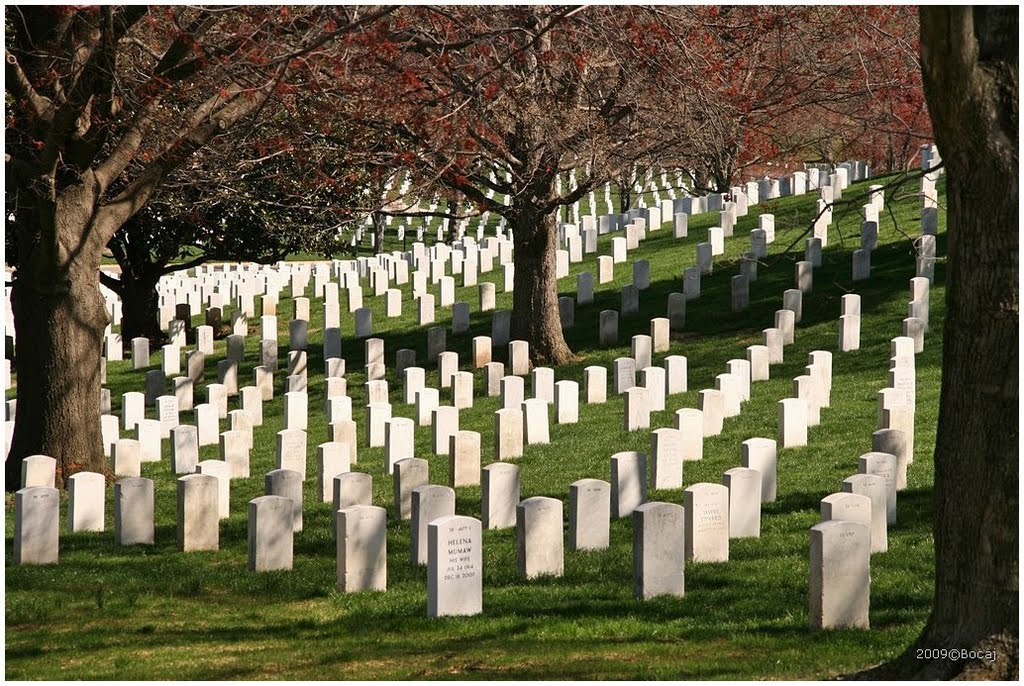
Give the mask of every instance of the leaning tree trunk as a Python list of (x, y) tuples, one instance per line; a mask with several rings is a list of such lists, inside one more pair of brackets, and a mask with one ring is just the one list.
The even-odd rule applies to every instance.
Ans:
[(37, 235), (47, 236), (32, 249), (21, 250), (11, 294), (16, 334), (17, 405), (13, 441), (6, 463), (6, 486), (9, 491), (20, 487), (21, 460), (38, 453), (57, 459), (57, 486), (62, 487), (71, 474), (81, 471), (107, 472), (101, 440), (99, 392), (101, 387), (100, 363), (105, 327), (109, 321), (98, 279), (103, 243), (99, 231), (79, 228), (92, 221), (87, 207), (66, 208), (67, 202), (58, 201), (50, 211), (22, 212), (17, 221), (33, 221), (47, 224)]
[[(1018, 87), (1017, 8), (934, 7), (921, 9), (921, 53), (925, 90), (937, 142), (948, 173), (948, 259), (941, 399), (935, 455), (935, 494), (934, 535), (936, 578), (932, 613), (920, 639), (902, 656), (880, 670), (889, 675), (933, 679), (961, 678), (1018, 679), (1019, 428), (1018, 407), (1019, 274), (1018, 157)], [(917, 659), (919, 649), (955, 649), (992, 653), (993, 659)]]
[(513, 340), (526, 340), (529, 344), (531, 362), (535, 364), (557, 365), (576, 359), (563, 337), (559, 311), (556, 271), (556, 245), (557, 233), (554, 213), (544, 214), (532, 207), (520, 208), (511, 222), (514, 234), (514, 284), (511, 335)]

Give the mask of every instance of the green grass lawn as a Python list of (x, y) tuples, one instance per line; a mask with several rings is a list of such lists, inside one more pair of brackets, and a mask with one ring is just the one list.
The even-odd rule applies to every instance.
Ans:
[[(274, 402), (264, 404), (264, 425), (256, 428), (250, 479), (232, 481), (231, 518), (222, 522), (219, 552), (181, 554), (175, 548), (175, 482), (166, 443), (162, 463), (143, 464), (143, 476), (156, 480), (156, 546), (116, 548), (113, 539), (112, 484), (108, 486), (107, 532), (62, 535), (58, 566), (12, 567), (13, 498), (6, 497), (6, 677), (10, 679), (578, 679), (732, 679), (829, 678), (894, 658), (916, 637), (927, 617), (934, 588), (931, 522), (934, 438), (938, 412), (944, 296), (945, 217), (940, 218), (936, 277), (932, 285), (930, 328), (924, 352), (918, 355), (915, 455), (886, 552), (872, 556), (871, 631), (812, 632), (808, 622), (809, 528), (819, 520), (819, 501), (857, 470), (857, 456), (870, 450), (879, 390), (886, 386), (890, 339), (900, 334), (915, 268), (912, 237), (919, 235), (920, 200), (905, 192), (882, 217), (870, 282), (851, 282), (851, 251), (859, 245), (859, 202), (835, 213), (829, 241), (784, 363), (771, 367), (771, 381), (754, 383), (741, 415), (726, 420), (723, 434), (705, 440), (703, 461), (685, 463), (684, 483), (721, 482), (723, 471), (740, 465), (740, 443), (754, 436), (776, 438), (777, 401), (790, 396), (812, 350), (834, 351), (832, 402), (804, 448), (779, 450), (778, 500), (763, 507), (760, 539), (731, 541), (730, 562), (686, 565), (686, 597), (636, 601), (631, 588), (632, 535), (630, 518), (611, 521), (611, 546), (603, 552), (565, 552), (565, 576), (523, 582), (517, 577), (515, 530), (485, 531), (483, 615), (466, 618), (426, 618), (426, 568), (409, 565), (409, 522), (388, 521), (388, 592), (345, 595), (335, 591), (335, 548), (330, 529), (331, 507), (315, 501), (313, 478), (306, 481), (305, 530), (295, 536), (295, 569), (281, 573), (247, 573), (246, 502), (263, 493), (263, 474), (275, 467), (275, 432), (282, 428), (284, 371), (277, 373)], [(674, 425), (674, 410), (697, 405), (697, 393), (761, 337), (794, 280), (794, 261), (803, 258), (803, 240), (789, 253), (814, 211), (814, 195), (764, 201), (740, 221), (697, 300), (688, 303), (686, 332), (674, 336), (669, 353), (688, 357), (689, 392), (668, 398), (666, 411), (652, 414), (651, 429)], [(616, 265), (614, 282), (595, 286), (595, 304), (577, 309), (575, 327), (566, 336), (581, 361), (556, 369), (556, 378), (582, 381), (583, 367), (630, 354), (630, 336), (649, 332), (649, 319), (666, 315), (667, 294), (682, 291), (682, 270), (696, 262), (695, 247), (717, 221), (717, 213), (691, 217), (689, 239), (674, 241), (669, 223), (649, 236), (629, 258), (651, 260), (651, 287), (641, 295), (641, 314), (620, 320), (620, 347), (600, 350), (596, 344), (599, 311), (619, 308), (620, 289), (633, 278), (629, 263)], [(568, 500), (569, 483), (585, 477), (610, 480), (609, 457), (622, 449), (649, 452), (650, 431), (624, 432), (620, 396), (603, 405), (581, 405), (578, 425), (551, 425), (551, 445), (527, 447), (519, 460), (523, 498), (542, 495)], [(425, 360), (426, 337), (408, 300), (400, 318), (386, 319), (383, 300), (364, 290), (364, 303), (373, 309), (375, 334), (385, 339), (393, 415), (411, 417), (415, 408), (401, 404), (401, 381), (393, 376), (395, 350), (409, 347)], [(730, 284), (760, 212), (775, 212), (777, 231), (744, 313), (730, 313)], [(322, 307), (314, 300), (309, 330), (309, 466), (315, 474), (316, 445), (328, 439), (323, 410)], [(461, 412), (460, 429), (482, 432), (482, 463), (493, 463), (493, 414), (499, 399), (487, 398), (481, 369), (475, 373), (475, 407)], [(473, 335), (490, 335), (490, 313), (478, 313), (477, 288), (457, 289), (456, 300), (468, 301), (473, 311), (469, 333), (450, 334), (450, 308), (438, 308), (438, 323), (449, 325), (448, 346), (466, 367)], [(349, 393), (363, 437), (363, 343), (353, 339), (353, 316), (342, 313)], [(852, 291), (862, 296), (861, 350), (837, 353), (840, 297)], [(360, 446), (357, 469), (374, 475), (374, 504), (392, 506), (392, 479), (383, 474), (383, 449)], [(125, 362), (107, 365), (117, 414), (122, 392), (142, 389), (145, 375)], [(430, 428), (416, 429), (417, 455), (429, 459), (431, 483), (448, 483), (448, 457), (432, 455)], [(249, 384), (258, 358), (258, 320), (251, 323), (240, 383)], [(456, 513), (480, 517), (480, 488), (458, 488)], [(292, 303), (283, 296), (277, 310), (284, 370)], [(558, 286), (571, 295), (580, 271), (596, 272), (596, 255), (588, 255)], [(511, 293), (502, 293), (500, 267), (479, 279), (498, 283), (498, 308), (511, 308)], [(206, 382), (214, 381), (225, 343), (218, 340), (216, 354), (207, 358)], [(682, 503), (682, 491), (649, 491), (649, 499)], [(601, 236), (598, 254), (610, 254), (610, 236)], [(871, 181), (852, 185), (845, 198), (865, 191)], [(216, 446), (202, 448), (201, 460), (219, 457)], [(437, 386), (437, 371), (429, 367), (426, 383)]]

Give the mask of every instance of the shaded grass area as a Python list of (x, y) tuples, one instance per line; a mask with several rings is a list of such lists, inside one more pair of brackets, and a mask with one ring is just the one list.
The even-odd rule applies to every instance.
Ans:
[[(927, 616), (932, 595), (931, 461), (938, 410), (944, 301), (944, 217), (940, 218), (939, 255), (931, 296), (931, 331), (917, 362), (916, 458), (899, 499), (899, 522), (890, 528), (890, 551), (872, 556), (871, 631), (812, 632), (808, 627), (808, 528), (818, 521), (818, 502), (857, 469), (857, 456), (870, 450), (877, 417), (877, 391), (886, 386), (890, 338), (900, 335), (915, 264), (910, 236), (919, 235), (919, 200), (910, 197), (883, 216), (869, 282), (852, 283), (850, 253), (857, 245), (858, 213), (837, 211), (825, 254), (784, 363), (771, 367), (772, 380), (755, 383), (740, 416), (726, 420), (723, 434), (705, 440), (704, 460), (685, 464), (684, 483), (721, 482), (723, 471), (740, 464), (740, 442), (753, 436), (776, 437), (777, 401), (791, 395), (811, 350), (834, 351), (832, 407), (822, 411), (822, 424), (809, 430), (809, 446), (779, 451), (779, 500), (763, 507), (761, 539), (732, 541), (729, 563), (686, 565), (686, 597), (635, 601), (631, 589), (632, 522), (613, 520), (609, 550), (566, 553), (564, 578), (521, 581), (516, 575), (514, 530), (484, 532), (484, 613), (476, 618), (426, 618), (426, 568), (409, 565), (409, 522), (388, 521), (388, 592), (346, 595), (336, 592), (330, 505), (316, 502), (314, 479), (306, 480), (305, 530), (296, 536), (294, 571), (256, 574), (246, 572), (246, 502), (263, 493), (263, 474), (275, 467), (274, 433), (282, 428), (283, 372), (277, 373), (274, 402), (264, 404), (264, 425), (256, 428), (250, 479), (232, 481), (232, 516), (221, 523), (220, 552), (179, 554), (175, 548), (175, 483), (166, 446), (162, 462), (143, 465), (143, 475), (156, 480), (156, 547), (113, 547), (109, 485), (106, 533), (62, 534), (60, 565), (34, 568), (11, 566), (13, 510), (7, 498), (6, 677), (13, 679), (356, 679), (525, 678), (706, 679), (821, 678), (857, 670), (896, 656), (918, 634)], [(772, 323), (802, 252), (784, 253), (814, 215), (812, 196), (762, 202), (740, 221), (697, 300), (688, 304), (686, 331), (674, 336), (669, 353), (689, 358), (689, 391), (669, 398), (666, 411), (652, 414), (652, 429), (673, 425), (675, 409), (696, 406), (698, 390), (714, 387), (714, 378)], [(682, 268), (695, 263), (695, 248), (718, 215), (692, 216), (689, 239), (673, 240), (669, 227), (653, 232), (629, 258), (651, 261), (651, 287), (641, 295), (641, 314), (620, 320), (620, 347), (596, 348), (599, 311), (618, 308), (621, 286), (631, 282), (629, 263), (616, 265), (614, 282), (595, 286), (595, 304), (576, 310), (576, 324), (566, 337), (582, 360), (557, 369), (555, 378), (582, 380), (582, 367), (629, 354), (630, 336), (649, 332), (650, 318), (665, 315), (668, 293), (682, 291)], [(528, 446), (521, 460), (522, 498), (543, 494), (567, 501), (569, 484), (583, 477), (610, 479), (609, 457), (619, 450), (649, 451), (650, 432), (624, 432), (621, 397), (600, 405), (581, 404), (578, 425), (552, 425), (550, 446)], [(423, 363), (427, 339), (408, 300), (400, 318), (386, 319), (382, 300), (365, 290), (363, 303), (373, 309), (375, 330), (385, 340), (394, 415), (411, 417), (415, 408), (401, 404), (401, 381), (392, 376), (395, 350), (414, 347)], [(729, 284), (761, 211), (776, 213), (777, 238), (751, 289), (751, 307), (741, 314), (729, 312)], [(309, 474), (315, 474), (316, 445), (328, 438), (323, 410), (322, 307), (313, 301), (309, 355)], [(485, 379), (476, 371), (474, 408), (461, 411), (460, 428), (482, 432), (482, 463), (493, 462), (493, 414), (499, 399), (484, 397)], [(438, 325), (449, 326), (448, 346), (467, 367), (472, 335), (490, 335), (490, 313), (479, 313), (476, 288), (456, 289), (474, 311), (468, 334), (450, 334), (450, 308), (438, 308)], [(353, 338), (353, 318), (342, 314), (349, 391), (363, 437), (363, 345)], [(847, 291), (862, 295), (861, 350), (835, 353), (840, 299)], [(360, 445), (357, 469), (373, 474), (375, 504), (392, 505), (392, 478), (383, 474), (384, 450)], [(117, 413), (122, 392), (142, 389), (145, 375), (125, 362), (107, 366)], [(416, 428), (417, 455), (429, 459), (431, 483), (448, 483), (448, 458), (432, 455), (430, 427)], [(258, 357), (258, 321), (251, 323), (240, 381), (248, 384)], [(458, 488), (456, 513), (480, 517), (480, 488)], [(595, 254), (558, 283), (564, 294), (572, 294), (579, 271), (597, 272)], [(282, 369), (286, 368), (288, 297), (278, 305)], [(216, 361), (226, 354), (220, 341), (207, 362), (207, 382), (215, 381)], [(650, 491), (650, 499), (682, 503), (681, 491)], [(219, 457), (216, 446), (202, 448), (201, 460)], [(498, 293), (498, 307), (511, 308), (511, 294)], [(610, 236), (601, 236), (599, 253), (610, 253)], [(427, 384), (437, 386), (437, 370), (428, 365)], [(846, 190), (846, 199), (868, 187), (862, 182)], [(480, 276), (501, 286), (501, 271)]]

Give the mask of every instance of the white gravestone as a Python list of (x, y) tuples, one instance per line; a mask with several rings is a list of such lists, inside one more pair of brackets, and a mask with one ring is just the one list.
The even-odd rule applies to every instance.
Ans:
[(729, 500), (728, 489), (723, 485), (707, 483), (697, 483), (684, 490), (684, 506), (686, 513), (686, 531), (685, 535), (686, 559), (696, 562), (726, 562), (729, 558)]
[(155, 540), (154, 513), (154, 484), (152, 480), (138, 477), (128, 477), (116, 482), (114, 488), (114, 515), (115, 545), (153, 545)]
[(662, 595), (684, 596), (685, 537), (686, 533), (684, 508), (676, 504), (651, 502), (640, 506), (633, 513), (633, 587), (634, 597), (644, 600)]
[(677, 429), (669, 428), (655, 429), (651, 434), (651, 488), (658, 489), (681, 489), (683, 482), (684, 440), (683, 432)]
[(360, 505), (341, 509), (335, 513), (337, 536), (337, 589), (344, 593), (372, 590), (385, 591), (387, 586), (387, 517), (385, 508), (368, 505)]
[(414, 565), (423, 565), (428, 563), (428, 543), (427, 528), (428, 524), (439, 518), (455, 514), (455, 494), (453, 489), (445, 486), (429, 484), (412, 489), (411, 494), (411, 525), (410, 548), (410, 563)]
[(429, 464), (426, 460), (418, 458), (407, 458), (397, 462), (394, 467), (393, 487), (394, 501), (394, 518), (400, 520), (409, 520), (412, 516), (412, 493), (413, 489), (429, 484)]
[(15, 565), (32, 564), (53, 564), (58, 562), (59, 550), (59, 509), (60, 499), (58, 489), (48, 486), (30, 486), (15, 492), (13, 550)]
[(869, 629), (870, 583), (870, 533), (868, 527), (861, 523), (852, 521), (834, 520), (820, 523), (810, 529), (810, 625), (815, 629), (856, 628)]
[(494, 463), (483, 468), (482, 491), (482, 520), (484, 529), (501, 529), (513, 527), (516, 522), (516, 506), (520, 500), (520, 469), (518, 465), (503, 463)]
[(481, 522), (471, 517), (448, 515), (433, 520), (427, 525), (428, 606), (427, 613), (429, 617), (478, 615), (482, 612), (483, 563)]
[(67, 524), (69, 532), (86, 531), (104, 531), (105, 519), (105, 478), (103, 474), (88, 472), (79, 472), (70, 476), (68, 480), (68, 517)]
[(558, 577), (562, 576), (564, 567), (563, 552), (563, 503), (558, 499), (541, 496), (536, 496), (522, 501), (516, 507), (517, 551), (518, 572), (521, 577), (528, 579), (549, 575)]
[(762, 497), (761, 493), (762, 481), (760, 472), (754, 469), (739, 467), (726, 470), (723, 475), (723, 483), (729, 491), (729, 538), (760, 538), (760, 520)]
[(293, 561), (292, 500), (288, 498), (274, 495), (266, 495), (250, 500), (248, 506), (248, 570), (254, 572), (282, 570), (291, 570)]
[(759, 472), (761, 480), (761, 502), (775, 502), (777, 493), (777, 452), (776, 441), (764, 438), (752, 438), (744, 441), (741, 445), (741, 462), (742, 466)]
[(269, 472), (265, 475), (265, 495), (279, 496), (288, 498), (292, 504), (292, 530), (297, 533), (303, 530), (303, 483), (302, 475), (295, 471), (283, 469), (277, 469)]
[(635, 451), (624, 451), (613, 455), (610, 460), (611, 466), (611, 492), (612, 516), (619, 518), (629, 516), (634, 509), (646, 501), (647, 494), (646, 455)]
[(590, 478), (578, 480), (570, 485), (569, 512), (569, 549), (574, 551), (579, 550), (595, 550), (608, 548), (610, 535), (610, 518), (611, 488), (608, 482)]
[(178, 521), (177, 536), (178, 550), (182, 552), (206, 550), (217, 550), (219, 546), (219, 517), (218, 478), (208, 474), (191, 474), (179, 478), (177, 482), (177, 517)]

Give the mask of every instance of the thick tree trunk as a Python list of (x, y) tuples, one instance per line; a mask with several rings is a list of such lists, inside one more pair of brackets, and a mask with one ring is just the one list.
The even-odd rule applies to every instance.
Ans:
[(6, 490), (15, 490), (20, 487), (21, 459), (36, 453), (57, 459), (57, 485), (62, 488), (70, 474), (82, 471), (107, 472), (102, 448), (99, 398), (100, 386), (100, 361), (105, 327), (109, 320), (99, 286), (100, 252), (86, 244), (66, 265), (54, 264), (40, 251), (39, 258), (19, 263), (12, 290), (12, 305), (17, 335), (16, 366), (19, 381), (14, 435), (6, 466)]
[[(925, 90), (936, 137), (948, 174), (948, 258), (941, 400), (935, 456), (935, 491), (934, 540), (936, 560), (935, 596), (931, 617), (918, 641), (900, 658), (869, 675), (940, 679), (959, 678), (1018, 679), (1019, 430), (1018, 405), (1019, 278), (1018, 151), (1018, 8), (931, 7), (921, 9), (921, 48)], [(975, 650), (981, 657), (959, 654), (956, 659), (919, 656), (918, 650)]]
[(538, 365), (559, 365), (576, 359), (563, 338), (558, 305), (558, 293), (556, 273), (556, 251), (557, 233), (554, 213), (543, 215), (533, 208), (521, 208), (511, 223), (514, 234), (514, 287), (511, 335), (513, 340), (526, 340), (529, 344), (531, 362)]

